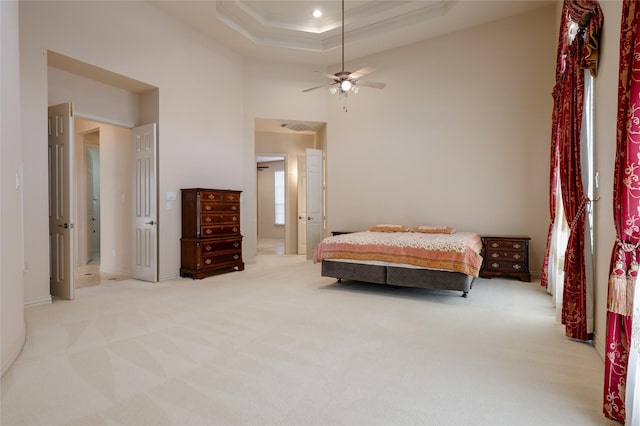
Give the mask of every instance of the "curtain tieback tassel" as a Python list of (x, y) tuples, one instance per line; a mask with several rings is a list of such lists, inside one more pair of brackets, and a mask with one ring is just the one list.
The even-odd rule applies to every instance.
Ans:
[(576, 214), (570, 225), (570, 230), (573, 231), (573, 230), (582, 216), (585, 210), (587, 205), (587, 204), (592, 201), (590, 199), (585, 197), (582, 201)]

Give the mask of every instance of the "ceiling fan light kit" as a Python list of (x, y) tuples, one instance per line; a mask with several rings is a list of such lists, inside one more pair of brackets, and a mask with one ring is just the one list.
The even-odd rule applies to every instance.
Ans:
[[(370, 67), (365, 67), (353, 72), (345, 71), (344, 60), (344, 33), (345, 29), (344, 24), (344, 0), (342, 0), (342, 25), (341, 29), (342, 33), (342, 70), (334, 74), (329, 74), (321, 73), (332, 81), (328, 83), (303, 90), (302, 92), (306, 92), (329, 86), (329, 92), (331, 95), (338, 93), (341, 99), (346, 99), (349, 92), (357, 94), (359, 90), (358, 86), (365, 87), (370, 87), (380, 89), (384, 88), (387, 84), (380, 82), (360, 80), (364, 76), (371, 73), (375, 70)], [(346, 105), (343, 105), (343, 109), (347, 111)]]

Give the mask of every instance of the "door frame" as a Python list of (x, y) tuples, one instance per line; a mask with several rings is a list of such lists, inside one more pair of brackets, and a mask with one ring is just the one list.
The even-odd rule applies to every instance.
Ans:
[[(74, 124), (72, 134), (74, 137), (76, 134), (75, 119), (82, 119), (102, 124), (124, 128), (131, 130), (133, 128), (123, 123), (105, 118), (79, 113), (73, 111)], [(75, 214), (77, 211), (77, 197), (75, 197), (76, 183), (75, 177), (72, 177), (67, 188), (68, 193), (74, 194), (72, 208)], [(71, 273), (74, 273), (77, 266), (76, 261), (78, 245), (74, 244), (70, 267)], [(156, 238), (156, 248), (155, 252), (156, 260), (156, 278), (159, 277), (159, 238)], [(158, 196), (159, 168), (156, 162), (155, 171), (155, 179), (156, 197)], [(75, 153), (77, 142), (72, 136), (70, 149)], [(99, 129), (99, 127), (80, 132), (83, 134), (91, 133)], [(156, 144), (159, 145), (159, 136), (156, 129)], [(159, 202), (156, 208), (156, 215), (159, 215)], [(82, 152), (85, 149), (83, 140)], [(130, 140), (127, 142), (132, 146), (132, 141)], [(48, 180), (48, 186), (50, 187), (49, 177)], [(160, 158), (157, 155), (156, 161)], [(48, 191), (51, 197), (50, 188)], [(155, 124), (157, 130), (158, 123)], [(72, 101), (68, 102), (73, 105)], [(134, 167), (132, 163), (131, 167)]]

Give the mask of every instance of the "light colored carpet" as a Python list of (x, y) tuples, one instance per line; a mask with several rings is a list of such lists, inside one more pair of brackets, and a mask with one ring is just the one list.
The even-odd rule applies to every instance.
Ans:
[(334, 279), (320, 277), (320, 267), (299, 256), (260, 256), (246, 270), (201, 280), (181, 279), (155, 284), (127, 280), (79, 289), (74, 300), (27, 309), (27, 343), (20, 357), (2, 380), (2, 425), (14, 425), (406, 425), (611, 425), (601, 414), (603, 363), (591, 346), (566, 340), (545, 292), (537, 284), (501, 279), (477, 280), (467, 300), (455, 292), (399, 288), (359, 283), (336, 284)]

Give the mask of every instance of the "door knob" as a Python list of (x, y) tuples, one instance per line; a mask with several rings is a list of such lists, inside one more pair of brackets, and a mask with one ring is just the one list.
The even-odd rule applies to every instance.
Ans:
[(145, 224), (153, 225), (157, 222), (154, 222), (152, 219), (150, 222), (146, 222)]
[(312, 217), (307, 217), (307, 220), (312, 220)]
[(69, 228), (69, 224), (67, 223), (62, 224), (64, 225), (56, 225), (60, 228), (68, 229)]

